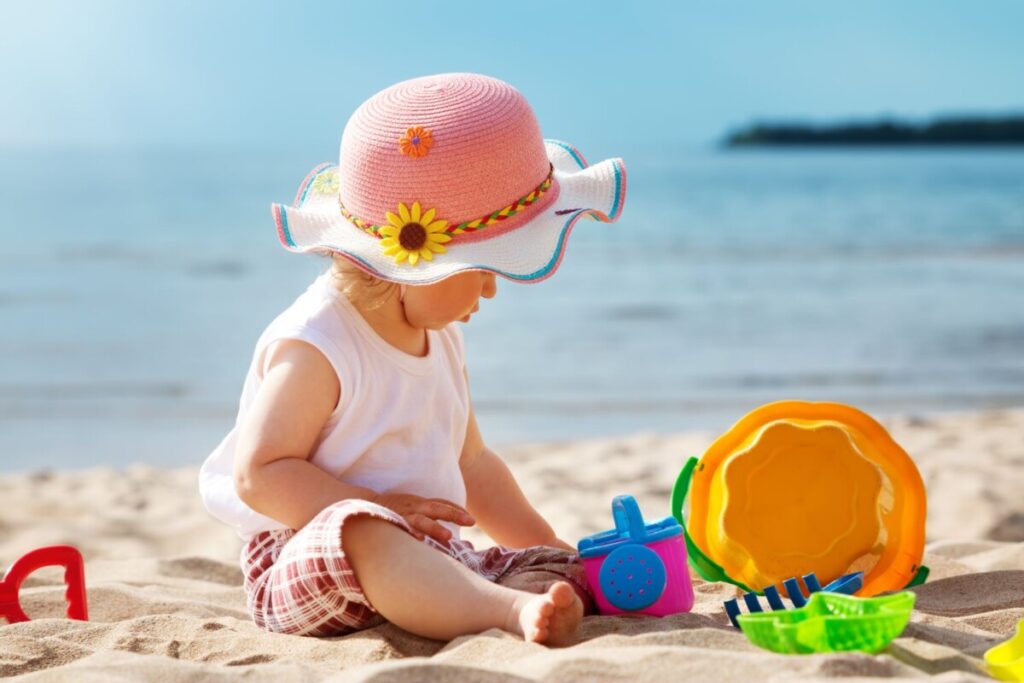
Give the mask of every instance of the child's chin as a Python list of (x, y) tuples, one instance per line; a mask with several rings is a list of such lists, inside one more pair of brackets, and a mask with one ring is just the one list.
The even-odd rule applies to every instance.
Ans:
[(466, 316), (462, 318), (454, 319), (443, 322), (432, 322), (422, 325), (423, 329), (427, 329), (435, 331), (440, 331), (449, 325), (458, 322), (467, 322), (469, 318)]

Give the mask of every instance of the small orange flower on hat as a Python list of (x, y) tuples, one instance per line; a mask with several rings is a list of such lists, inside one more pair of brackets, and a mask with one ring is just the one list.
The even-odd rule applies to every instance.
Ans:
[(402, 154), (416, 158), (426, 156), (433, 144), (432, 132), (428, 129), (418, 126), (408, 128), (404, 136), (400, 137), (399, 144), (400, 150)]
[(401, 263), (407, 260), (409, 264), (415, 266), (421, 258), (428, 261), (432, 260), (434, 253), (444, 253), (446, 250), (443, 244), (452, 240), (451, 236), (444, 231), (448, 221), (442, 220), (434, 220), (436, 211), (432, 208), (423, 213), (418, 200), (409, 207), (399, 202), (397, 215), (391, 212), (386, 213), (388, 224), (380, 228), (379, 233), (382, 237), (381, 244), (386, 255), (393, 256), (396, 263)]

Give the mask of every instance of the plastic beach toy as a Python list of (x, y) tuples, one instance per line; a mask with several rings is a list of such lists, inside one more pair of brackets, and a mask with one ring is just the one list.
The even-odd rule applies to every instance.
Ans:
[(579, 540), (578, 549), (600, 613), (607, 615), (629, 613), (661, 616), (690, 611), (694, 602), (694, 595), (689, 575), (682, 526), (673, 518), (669, 516), (646, 525), (634, 497), (620, 494), (613, 499), (611, 508), (616, 527)]
[(84, 563), (81, 553), (73, 546), (59, 545), (44, 547), (31, 551), (11, 564), (0, 583), (0, 616), (6, 618), (8, 624), (30, 620), (22, 609), (19, 599), (19, 589), (25, 578), (35, 570), (48, 566), (65, 566), (64, 580), (67, 587), (65, 595), (68, 605), (66, 614), (69, 619), (88, 620), (86, 593), (84, 574)]
[(806, 606), (793, 610), (739, 615), (738, 620), (742, 631), (754, 645), (782, 654), (800, 654), (857, 651), (876, 653), (886, 648), (907, 626), (916, 596), (911, 592), (906, 591), (886, 596), (873, 598), (860, 598), (834, 593), (819, 592), (812, 595)]
[(922, 565), (926, 503), (923, 481), (912, 460), (875, 420), (855, 408), (841, 404), (787, 401), (764, 405), (745, 416), (709, 447), (699, 461), (693, 457), (684, 467), (673, 490), (672, 512), (682, 522), (682, 505), (688, 494), (691, 498), (689, 521), (685, 530), (690, 564), (708, 581), (727, 581), (743, 588), (779, 585), (787, 578), (812, 572), (827, 583), (849, 572), (864, 571), (863, 585), (856, 595), (870, 596), (922, 583), (928, 572)]
[[(815, 574), (811, 573), (804, 576), (803, 581), (809, 595), (822, 591), (846, 594), (852, 594), (861, 588), (863, 581), (863, 572), (854, 572), (843, 576), (822, 587)], [(783, 582), (786, 593), (796, 608), (803, 607), (808, 602), (797, 578), (793, 577)], [(763, 592), (772, 610), (785, 610), (786, 606), (775, 586), (767, 586)], [(733, 626), (739, 627), (737, 618), (741, 613), (739, 599), (733, 598), (723, 602), (725, 610)], [(742, 597), (750, 613), (756, 613), (764, 611), (755, 592), (747, 592)]]
[(984, 657), (990, 673), (994, 678), (1005, 681), (1024, 681), (1024, 619), (1018, 622), (1016, 634), (1009, 640), (986, 651)]

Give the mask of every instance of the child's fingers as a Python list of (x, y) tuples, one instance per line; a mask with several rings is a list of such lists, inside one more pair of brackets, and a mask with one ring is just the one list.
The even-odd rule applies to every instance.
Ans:
[(449, 506), (458, 510), (464, 513), (469, 514), (467, 510), (463, 507), (457, 504), (450, 500), (441, 498), (430, 498), (426, 499), (423, 499), (429, 502), (435, 502), (443, 504)]
[(465, 510), (456, 504), (440, 499), (429, 499), (424, 501), (417, 511), (433, 519), (439, 519), (451, 522), (465, 526), (471, 526), (476, 523), (472, 516)]
[[(416, 513), (406, 518), (407, 522), (412, 526), (414, 531), (418, 531), (429, 536), (442, 543), (447, 543), (450, 539), (452, 535), (450, 531), (433, 519), (422, 514)], [(423, 540), (421, 536), (419, 540)]]

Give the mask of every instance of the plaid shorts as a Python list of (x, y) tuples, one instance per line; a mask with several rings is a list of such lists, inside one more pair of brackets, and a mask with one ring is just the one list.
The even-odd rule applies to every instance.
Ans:
[[(383, 623), (384, 619), (371, 606), (343, 552), (341, 537), (344, 520), (353, 515), (369, 515), (392, 523), (408, 531), (410, 527), (401, 516), (389, 509), (364, 500), (349, 499), (328, 506), (300, 530), (273, 530), (256, 534), (242, 549), (241, 560), (248, 609), (257, 626), (272, 632), (313, 636), (339, 636)], [(537, 547), (515, 550), (499, 547), (478, 551), (467, 541), (453, 540), (446, 546), (428, 537), (423, 542), (450, 556), (488, 580), (500, 583), (527, 572), (548, 572), (564, 578), (585, 598), (585, 607), (591, 608), (584, 570), (577, 556), (559, 548)]]

